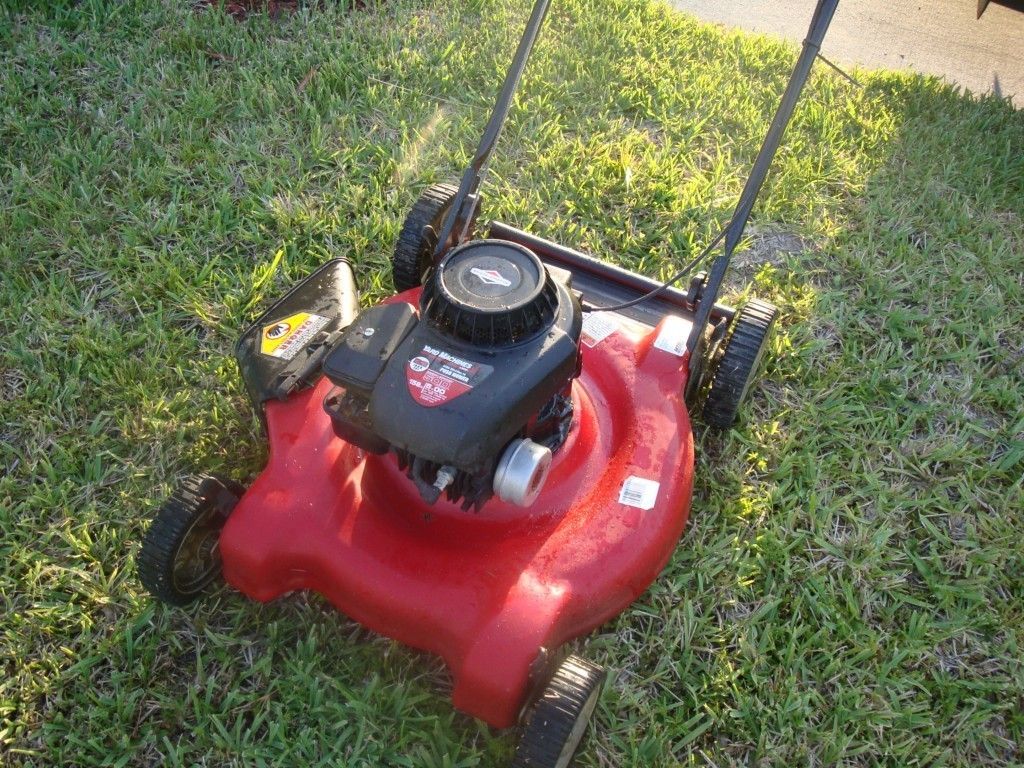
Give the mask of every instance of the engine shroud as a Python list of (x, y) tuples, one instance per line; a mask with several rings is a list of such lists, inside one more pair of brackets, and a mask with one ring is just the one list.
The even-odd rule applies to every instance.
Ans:
[[(324, 363), (324, 371), (337, 388), (324, 400), (338, 436), (374, 454), (394, 451), (425, 502), (434, 503), (444, 489), (448, 499), (479, 508), (493, 495), (492, 480), (503, 452), (515, 438), (530, 438), (556, 451), (567, 435), (572, 417), (570, 382), (579, 375), (582, 311), (568, 272), (547, 267), (526, 247), (502, 240), (481, 240), (453, 249), (429, 276), (418, 303), (419, 316), (408, 303), (378, 305), (358, 315)], [(437, 479), (443, 468), (453, 476), (446, 485)]]

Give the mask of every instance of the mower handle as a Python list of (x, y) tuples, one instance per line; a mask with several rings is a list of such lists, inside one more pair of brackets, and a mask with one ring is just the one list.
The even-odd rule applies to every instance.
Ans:
[(446, 250), (453, 233), (456, 233), (455, 245), (463, 243), (467, 238), (479, 201), (478, 191), (486, 174), (490, 159), (507, 119), (519, 83), (547, 14), (551, 0), (537, 0), (517, 49), (494, 108), (472, 162), (463, 174), (457, 193), (445, 218), (434, 249), (433, 262), (437, 262)]
[[(705, 329), (710, 320), (731, 258), (742, 237), (753, 208), (811, 70), (840, 0), (818, 0), (801, 53), (726, 230), (722, 254), (713, 261), (687, 344), (689, 353), (690, 387), (699, 386), (699, 369), (702, 364)], [(536, 0), (494, 108), (472, 161), (463, 174), (455, 197), (445, 217), (432, 254), (435, 265), (447, 250), (453, 235), (455, 246), (465, 242), (479, 202), (479, 189), (486, 174), (490, 159), (507, 119), (518, 86), (548, 12), (551, 0)]]
[(702, 364), (705, 329), (710, 319), (712, 308), (717, 300), (730, 260), (741, 239), (753, 208), (787, 127), (791, 120), (802, 91), (840, 0), (818, 0), (802, 50), (767, 134), (763, 142), (726, 231), (722, 254), (713, 261), (696, 315), (693, 328), (687, 342), (690, 376), (688, 387), (700, 387), (698, 371)]

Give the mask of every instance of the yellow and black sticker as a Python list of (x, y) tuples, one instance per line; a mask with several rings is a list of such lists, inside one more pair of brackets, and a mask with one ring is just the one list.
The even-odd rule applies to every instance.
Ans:
[(321, 329), (329, 323), (329, 318), (306, 312), (300, 312), (276, 321), (262, 328), (260, 350), (262, 354), (285, 360), (292, 360), (300, 350), (304, 348)]

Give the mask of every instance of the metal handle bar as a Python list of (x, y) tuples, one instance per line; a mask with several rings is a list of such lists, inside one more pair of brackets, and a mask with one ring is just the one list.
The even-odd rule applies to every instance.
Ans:
[(464, 243), (479, 200), (478, 191), (484, 177), (491, 156), (506, 122), (519, 83), (547, 14), (551, 0), (538, 0), (535, 4), (494, 108), (472, 162), (463, 174), (458, 191), (450, 210), (444, 221), (433, 256), (434, 263), (442, 256), (453, 232), (458, 228), (456, 244)]
[[(700, 364), (705, 328), (710, 318), (732, 255), (742, 237), (754, 205), (796, 106), (811, 69), (840, 0), (818, 0), (801, 53), (756, 159), (726, 231), (723, 252), (712, 264), (703, 295), (687, 345), (690, 355), (690, 372), (695, 374)], [(550, 0), (537, 0), (534, 6), (482, 138), (472, 161), (462, 176), (457, 194), (442, 226), (433, 255), (434, 263), (443, 255), (453, 234), (457, 231), (456, 244), (462, 243), (467, 236), (479, 199), (478, 193), (490, 160), (508, 116), (518, 86), (550, 7)], [(698, 377), (691, 375), (691, 382)]]
[(764, 141), (760, 149), (727, 229), (723, 251), (713, 262), (687, 345), (690, 355), (689, 367), (692, 382), (701, 363), (704, 330), (718, 296), (730, 260), (741, 239), (752, 210), (782, 139), (785, 130), (791, 120), (801, 93), (840, 0), (818, 0), (801, 53)]

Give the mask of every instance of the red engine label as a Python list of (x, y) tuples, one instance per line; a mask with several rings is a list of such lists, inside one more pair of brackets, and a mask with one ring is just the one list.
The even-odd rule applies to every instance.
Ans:
[(411, 358), (406, 364), (407, 383), (410, 394), (417, 403), (426, 407), (434, 407), (445, 403), (471, 390), (482, 381), (493, 371), (493, 367), (464, 359), (425, 344), (421, 351)]

